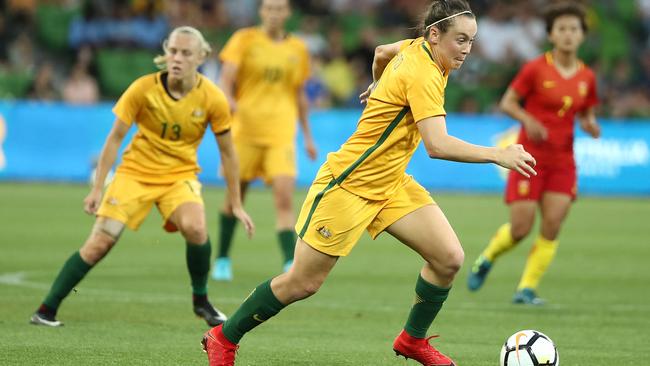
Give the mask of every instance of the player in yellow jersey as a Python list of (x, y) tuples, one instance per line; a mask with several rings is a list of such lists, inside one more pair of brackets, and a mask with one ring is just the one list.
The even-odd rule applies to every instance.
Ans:
[(237, 344), (245, 333), (275, 315), (287, 305), (316, 293), (340, 257), (348, 254), (366, 229), (373, 238), (385, 231), (419, 254), (425, 261), (415, 284), (416, 299), (404, 328), (393, 344), (396, 353), (414, 359), (424, 365), (455, 365), (452, 360), (429, 345), (426, 333), (448, 295), (452, 282), (464, 259), (463, 249), (449, 222), (426, 190), (404, 171), (419, 142), (423, 141), (430, 158), (479, 163), (492, 162), (526, 175), (534, 174), (534, 159), (519, 144), (503, 148), (476, 146), (448, 135), (445, 128), (444, 91), (449, 72), (460, 67), (470, 51), (478, 26), (466, 0), (438, 0), (432, 2), (424, 20), (420, 38), (383, 47), (383, 56), (391, 60), (382, 71), (383, 63), (376, 54), (374, 68), (380, 77), (370, 95), (356, 130), (337, 152), (330, 153), (311, 186), (296, 225), (298, 236), (294, 264), (289, 271), (259, 285), (227, 321), (206, 333), (203, 342), (211, 365), (233, 366)]
[[(309, 74), (309, 55), (304, 43), (284, 30), (285, 23), (290, 14), (289, 0), (262, 0), (259, 9), (261, 25), (257, 27), (245, 28), (235, 32), (219, 54), (223, 64), (220, 83), (230, 103), (233, 114), (233, 136), (240, 163), (241, 192), (244, 196), (250, 182), (260, 177), (272, 187), (277, 218), (276, 223), (277, 235), (284, 257), (285, 271), (290, 266), (293, 259), (296, 238), (293, 229), (295, 222), (292, 199), (294, 190), (296, 171), (295, 142), (298, 120), (301, 124), (306, 150), (310, 159), (316, 159), (316, 149), (309, 130), (307, 101), (304, 91), (304, 84)], [(232, 280), (232, 272), (229, 254), (236, 222), (230, 206), (227, 201), (220, 215), (219, 250), (212, 275), (215, 280)]]
[[(230, 133), (230, 112), (224, 93), (196, 70), (212, 50), (199, 31), (189, 26), (174, 29), (163, 45), (165, 53), (154, 60), (163, 71), (139, 78), (125, 91), (113, 109), (116, 119), (99, 158), (95, 182), (84, 202), (85, 212), (98, 216), (85, 244), (67, 260), (54, 282), (46, 298), (31, 319), (32, 324), (52, 326), (63, 325), (56, 318), (56, 313), (62, 301), (85, 276), (90, 269), (105, 257), (118, 240), (125, 226), (136, 231), (155, 203), (162, 216), (165, 229), (170, 232), (179, 231), (186, 240), (186, 260), (191, 279), (194, 313), (212, 326), (219, 324), (227, 318), (211, 305), (207, 296), (207, 283), (210, 267), (210, 244), (206, 229), (204, 208), (198, 179), (197, 149), (208, 126), (215, 135), (219, 148), (233, 213), (244, 224), (249, 235), (253, 233), (253, 223), (241, 205), (239, 190), (238, 164)], [(103, 183), (116, 158), (121, 143), (134, 122), (138, 130), (124, 152), (114, 178), (102, 198)]]

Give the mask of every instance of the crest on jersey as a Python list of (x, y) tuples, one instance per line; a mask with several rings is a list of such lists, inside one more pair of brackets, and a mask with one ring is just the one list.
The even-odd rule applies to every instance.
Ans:
[(330, 229), (325, 226), (322, 226), (316, 229), (319, 234), (324, 238), (326, 239), (330, 239), (332, 237), (332, 233)]
[(518, 188), (517, 186), (519, 196), (528, 196), (528, 195), (530, 191), (530, 182), (527, 180), (523, 180), (518, 182)]
[(582, 81), (578, 83), (578, 92), (581, 97), (585, 97), (587, 95), (588, 91), (588, 87), (587, 82), (583, 81)]
[(204, 112), (202, 109), (194, 109), (192, 112), (192, 117), (196, 118), (200, 118), (204, 116), (205, 113)]
[(552, 80), (544, 80), (542, 84), (543, 88), (547, 89), (554, 88), (556, 86), (556, 82)]

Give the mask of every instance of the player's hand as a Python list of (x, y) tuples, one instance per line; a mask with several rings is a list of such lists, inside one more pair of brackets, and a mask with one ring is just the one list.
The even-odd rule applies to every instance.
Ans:
[(84, 198), (84, 210), (87, 214), (91, 215), (95, 214), (101, 202), (102, 194), (102, 190), (99, 188), (93, 188), (88, 195)]
[(318, 153), (317, 152), (317, 148), (313, 140), (314, 139), (309, 138), (305, 140), (305, 149), (310, 160), (314, 161), (317, 157)]
[(601, 129), (599, 124), (595, 121), (589, 121), (591, 122), (582, 123), (581, 126), (582, 130), (589, 134), (592, 138), (599, 138), (601, 134)]
[(536, 171), (532, 168), (536, 165), (536, 161), (530, 153), (526, 152), (521, 144), (513, 144), (504, 149), (500, 149), (496, 163), (505, 168), (517, 171), (519, 173), (528, 178), (532, 175), (537, 175)]
[(239, 207), (240, 208), (233, 208), (233, 215), (242, 222), (246, 231), (247, 235), (249, 239), (253, 237), (255, 231), (255, 227), (253, 222), (249, 215), (247, 214), (243, 208)]
[(548, 132), (546, 128), (538, 121), (534, 120), (530, 120), (524, 123), (524, 127), (526, 134), (530, 140), (537, 143), (543, 141), (547, 140), (548, 136)]
[(366, 91), (365, 91), (359, 95), (360, 103), (360, 104), (364, 104), (367, 103), (367, 100), (372, 92), (375, 88), (377, 84), (376, 82), (372, 82), (368, 87)]

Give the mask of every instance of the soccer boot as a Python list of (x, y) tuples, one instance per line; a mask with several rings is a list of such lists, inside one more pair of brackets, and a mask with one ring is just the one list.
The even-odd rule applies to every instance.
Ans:
[(538, 297), (534, 290), (529, 288), (523, 288), (525, 289), (518, 290), (513, 297), (512, 302), (515, 304), (535, 305), (537, 306), (546, 304), (544, 300)]
[(223, 313), (217, 309), (209, 302), (205, 301), (206, 302), (194, 303), (193, 311), (198, 317), (204, 319), (209, 326), (214, 327), (221, 324), (227, 320), (227, 316)]
[(485, 258), (485, 257), (481, 255), (476, 260), (471, 268), (467, 283), (468, 287), (470, 291), (477, 291), (483, 284), (493, 264)]
[(411, 336), (403, 329), (402, 331), (395, 340), (393, 345), (393, 349), (398, 356), (402, 356), (408, 359), (410, 358), (425, 366), (455, 366), (455, 363), (449, 358), (437, 350), (429, 344), (429, 340), (439, 336), (433, 336), (426, 338), (416, 338)]
[(219, 257), (215, 262), (212, 274), (212, 278), (217, 281), (232, 281), (233, 277), (232, 268), (230, 259), (227, 257)]
[(293, 260), (288, 260), (284, 263), (283, 268), (283, 272), (287, 273), (293, 264)]
[(64, 325), (63, 323), (55, 319), (55, 316), (54, 316), (39, 312), (35, 312), (30, 319), (30, 323), (36, 325), (40, 325), (52, 327), (59, 327)]
[(207, 354), (210, 366), (233, 366), (235, 361), (236, 353), (239, 346), (229, 341), (224, 335), (222, 331), (223, 324), (213, 328), (206, 332), (201, 342), (203, 349)]

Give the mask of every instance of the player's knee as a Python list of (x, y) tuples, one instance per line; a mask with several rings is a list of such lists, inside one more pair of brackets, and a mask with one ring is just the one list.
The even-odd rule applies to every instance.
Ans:
[(106, 255), (115, 244), (118, 239), (102, 232), (94, 232), (86, 241), (80, 250), (80, 255), (84, 261), (91, 265), (95, 264), (105, 257)]
[(275, 202), (276, 208), (279, 212), (292, 212), (293, 208), (293, 203), (290, 195), (284, 194), (277, 194), (275, 198)]
[(512, 239), (516, 242), (518, 242), (522, 240), (529, 234), (532, 227), (532, 224), (530, 224), (526, 222), (527, 223), (513, 223), (511, 226), (511, 233)]
[(180, 229), (182, 234), (187, 241), (191, 243), (204, 244), (207, 240), (207, 234), (206, 229), (204, 223), (200, 222), (184, 222)]
[(322, 284), (322, 281), (314, 280), (310, 280), (312, 281), (304, 281), (301, 287), (302, 292), (305, 298), (313, 295), (317, 293), (320, 288)]
[(443, 265), (443, 272), (446, 277), (453, 278), (458, 273), (461, 268), (464, 261), (464, 251), (460, 245), (452, 250), (446, 255), (446, 259)]

